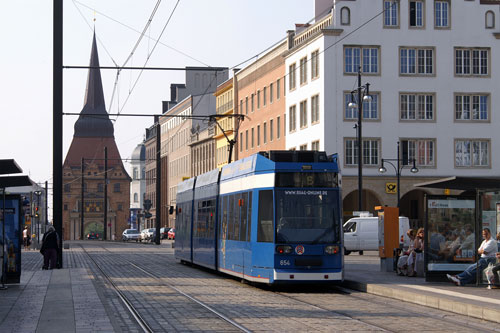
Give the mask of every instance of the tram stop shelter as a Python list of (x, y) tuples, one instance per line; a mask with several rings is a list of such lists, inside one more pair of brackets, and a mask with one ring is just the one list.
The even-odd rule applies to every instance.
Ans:
[(21, 271), (21, 231), (24, 215), (22, 211), (22, 202), (19, 195), (6, 195), (7, 188), (34, 185), (28, 176), (2, 176), (5, 175), (21, 173), (22, 170), (13, 159), (0, 159), (0, 193), (0, 218), (1, 222), (0, 233), (0, 245), (2, 249), (2, 255), (0, 285), (0, 289), (5, 289), (5, 283), (19, 283)]
[[(425, 235), (424, 250), (424, 272), (426, 281), (446, 281), (446, 274), (455, 274), (463, 271), (471, 264), (478, 261), (477, 249), (482, 241), (481, 232), (483, 228), (489, 228), (493, 238), (500, 230), (500, 177), (462, 177), (456, 176), (418, 184), (414, 187), (463, 191), (458, 195), (425, 195), (425, 218), (424, 231)], [(486, 282), (482, 280), (482, 273), (478, 269), (476, 283)]]

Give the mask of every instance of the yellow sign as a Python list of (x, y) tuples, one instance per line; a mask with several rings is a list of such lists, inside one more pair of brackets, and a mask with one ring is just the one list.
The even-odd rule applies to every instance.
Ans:
[(386, 193), (391, 194), (396, 194), (397, 192), (397, 184), (395, 183), (386, 183), (385, 188)]
[(450, 189), (444, 189), (444, 194), (446, 195), (450, 195)]

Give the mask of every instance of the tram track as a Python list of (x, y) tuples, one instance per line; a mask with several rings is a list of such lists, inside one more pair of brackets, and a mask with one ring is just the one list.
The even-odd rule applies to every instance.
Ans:
[[(154, 279), (158, 285), (172, 289), (177, 293), (187, 298), (213, 313), (217, 317), (241, 331), (250, 332), (250, 330), (233, 321), (227, 314), (227, 310), (218, 311), (198, 298), (183, 291), (175, 285), (164, 280), (170, 278), (158, 274), (158, 272), (166, 271), (171, 263), (165, 265), (166, 262), (157, 258), (148, 261), (147, 267), (141, 264), (146, 259), (151, 257), (146, 254), (141, 254), (132, 260), (105, 247), (101, 247), (103, 251), (111, 253), (118, 256), (131, 267)], [(262, 288), (252, 284), (249, 288), (255, 288), (264, 292), (270, 292), (276, 296), (288, 299), (288, 304), (292, 301), (295, 305), (299, 304), (303, 308), (309, 308), (315, 311), (319, 311), (350, 321), (355, 325), (362, 325), (368, 330), (374, 330), (386, 332), (396, 332), (401, 330), (395, 329), (392, 322), (388, 321), (389, 325), (385, 325), (380, 323), (374, 323), (373, 320), (362, 318), (355, 313), (351, 313), (347, 310), (339, 311), (321, 303), (320, 299), (312, 301), (303, 300), (312, 293), (307, 292), (286, 291), (280, 290), (276, 291), (266, 287)], [(420, 308), (412, 306), (407, 311), (423, 318), (429, 317), (442, 323), (449, 323), (470, 330), (486, 332), (500, 332), (500, 330), (483, 323), (471, 321), (470, 318), (462, 318), (453, 314), (442, 311), (438, 313), (433, 313)], [(356, 301), (353, 302), (362, 302), (369, 306), (386, 309), (395, 316), (400, 316), (407, 303), (400, 301), (393, 300), (389, 303), (383, 299), (376, 299), (381, 296), (366, 294), (357, 295), (350, 290), (340, 287), (332, 287), (320, 292), (322, 294), (329, 294), (334, 293), (344, 295)], [(191, 278), (194, 276), (182, 270), (176, 270), (175, 277), (180, 278)], [(214, 272), (206, 270), (202, 270), (209, 274), (214, 274)], [(318, 293), (318, 289), (310, 290), (313, 293)], [(234, 277), (227, 280), (237, 281)], [(392, 305), (392, 301), (397, 303)]]
[[(250, 333), (251, 331), (219, 312), (207, 304), (186, 293), (174, 286), (162, 280), (163, 279), (143, 267), (141, 267), (130, 260), (126, 259), (128, 261), (129, 265), (142, 272), (152, 278), (156, 280), (159, 286), (165, 287), (169, 288), (179, 294), (202, 307), (220, 319), (243, 332)], [(101, 266), (88, 252), (80, 243), (80, 246), (84, 252), (90, 259), (116, 292), (118, 296), (137, 323), (143, 330), (145, 332), (155, 332), (148, 324), (144, 318), (132, 303), (113, 281), (111, 277), (105, 272)], [(102, 246), (100, 246), (104, 251), (112, 253), (110, 250)]]

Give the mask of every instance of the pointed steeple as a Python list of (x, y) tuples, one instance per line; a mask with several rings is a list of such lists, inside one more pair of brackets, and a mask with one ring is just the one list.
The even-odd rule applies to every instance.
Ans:
[[(88, 74), (84, 106), (77, 121), (74, 126), (75, 130), (74, 137), (114, 137), (114, 129), (107, 112), (105, 106), (101, 75), (99, 67), (99, 62), (96, 39), (95, 31), (94, 31), (90, 62), (90, 67)], [(91, 115), (86, 116), (86, 114), (93, 114)]]

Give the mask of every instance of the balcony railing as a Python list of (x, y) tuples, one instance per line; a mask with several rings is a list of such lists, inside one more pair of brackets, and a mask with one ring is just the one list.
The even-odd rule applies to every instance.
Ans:
[(216, 112), (218, 114), (223, 114), (232, 109), (233, 109), (233, 101), (230, 101), (226, 103), (217, 107)]

